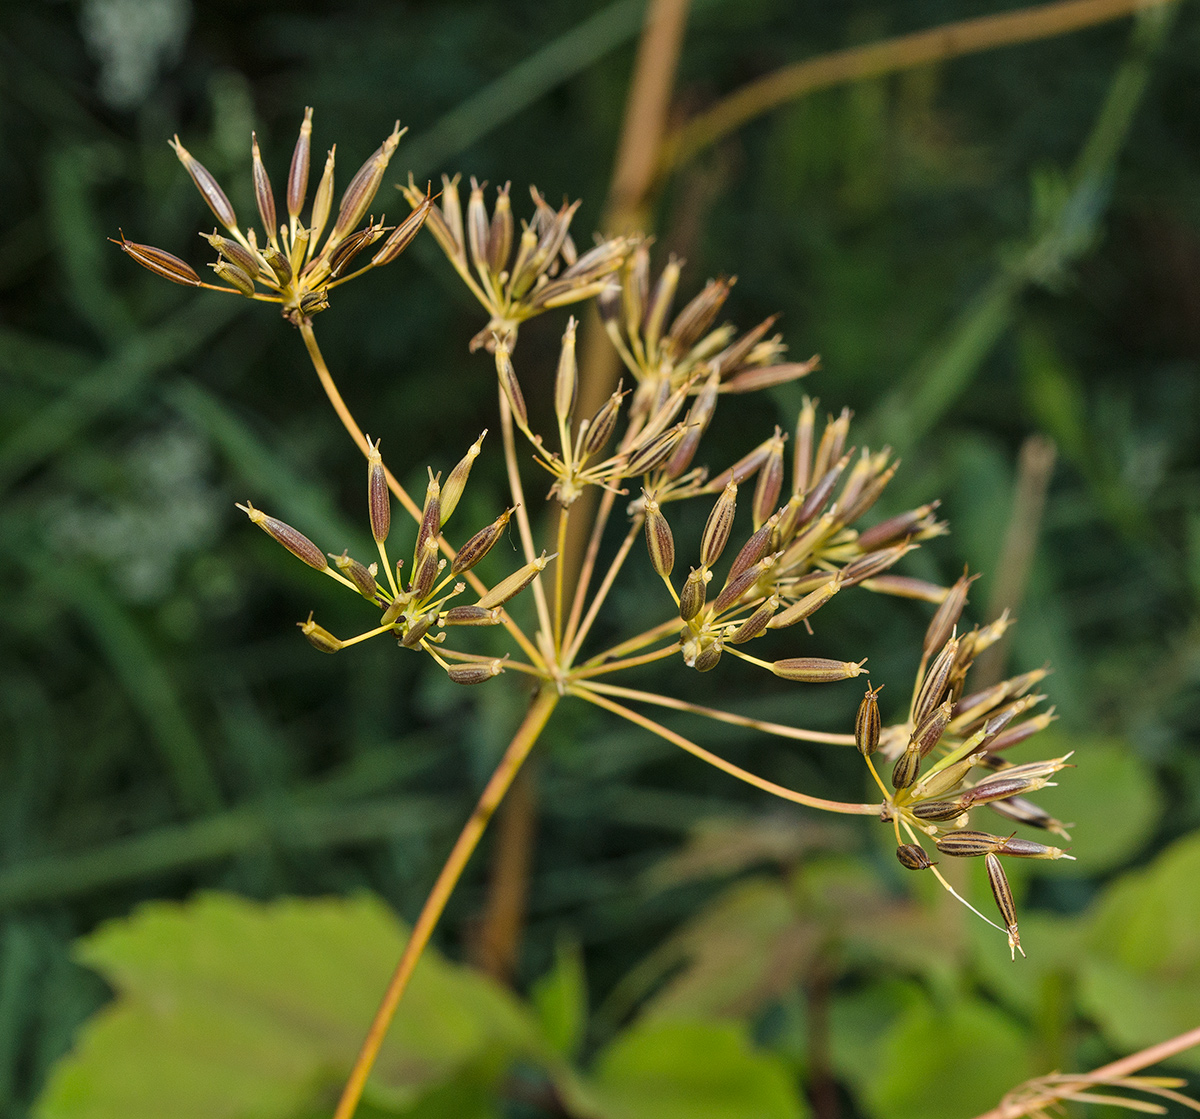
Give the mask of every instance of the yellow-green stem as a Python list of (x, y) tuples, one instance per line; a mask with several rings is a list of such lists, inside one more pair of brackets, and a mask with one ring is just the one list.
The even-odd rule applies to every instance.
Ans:
[(486, 785), (472, 814), (461, 832), (424, 905), (351, 1071), (332, 1119), (351, 1119), (358, 1104), (389, 1027), (421, 956), (459, 879), (496, 809), (505, 795), (557, 704), (559, 698), (555, 689), (547, 687), (538, 692), (503, 757)]

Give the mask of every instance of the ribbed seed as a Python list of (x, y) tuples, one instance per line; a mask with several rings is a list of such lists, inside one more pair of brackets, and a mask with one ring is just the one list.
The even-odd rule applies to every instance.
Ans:
[(488, 265), (488, 245), (490, 232), (482, 186), (472, 176), (471, 187), (467, 208), (467, 244), (469, 248), (472, 262), (477, 270), (487, 271)]
[(514, 416), (522, 429), (528, 429), (526, 406), (511, 360), (508, 342), (502, 339), (497, 342), (495, 352), (495, 360), (499, 382)]
[(989, 802), (988, 807), (1000, 815), (1014, 822), (1051, 831), (1068, 839), (1069, 835), (1064, 824), (1033, 802), (1019, 796), (1014, 796), (1002, 800)]
[(842, 459), (822, 475), (809, 493), (805, 494), (791, 530), (793, 532), (808, 524), (826, 505), (848, 461), (847, 459)]
[(629, 258), (623, 273), (621, 289), (622, 299), (623, 323), (626, 334), (632, 339), (637, 339), (644, 318), (649, 292), (649, 247), (644, 243), (639, 245), (635, 251)]
[(1045, 787), (1049, 781), (1049, 776), (1032, 776), (1024, 775), (1010, 776), (1002, 773), (1000, 776), (981, 782), (967, 792), (966, 796), (972, 804), (983, 804), (1033, 792)]
[(1070, 859), (1074, 858), (1060, 848), (1010, 836), (1002, 841), (1000, 846), (996, 849), (998, 853), (1015, 857), (1045, 860)]
[(622, 472), (629, 477), (636, 477), (648, 473), (663, 463), (673, 452), (686, 433), (686, 425), (679, 423), (644, 443), (629, 454)]
[(615, 427), (624, 394), (619, 383), (617, 388), (588, 423), (582, 446), (582, 455), (584, 459), (591, 458), (602, 450), (611, 436)]
[(368, 438), (369, 449), (368, 460), (368, 496), (369, 518), (373, 537), (378, 545), (386, 542), (390, 529), (390, 496), (385, 471), (379, 449), (379, 441), (371, 445)]
[(480, 664), (460, 664), (450, 666), (447, 671), (450, 680), (454, 683), (467, 686), (479, 684), (498, 676), (503, 670), (503, 659), (496, 659), (489, 662)]
[(956, 788), (972, 769), (987, 755), (981, 751), (972, 754), (961, 760), (933, 773), (912, 790), (911, 799), (922, 799), (937, 798)]
[(211, 266), (214, 273), (222, 280), (229, 284), (243, 295), (250, 296), (254, 294), (255, 284), (251, 276), (236, 265), (224, 259), (220, 259)]
[(851, 587), (884, 572), (910, 551), (917, 547), (915, 544), (905, 543), (878, 550), (860, 557), (845, 566), (842, 571), (844, 586)]
[(328, 153), (321, 178), (314, 196), (311, 217), (311, 240), (310, 249), (319, 242), (330, 214), (333, 196), (336, 144)]
[(207, 169), (184, 148), (176, 134), (170, 145), (214, 214), (221, 223), (231, 231), (237, 230), (237, 219), (233, 208), (224, 192), (216, 180)]
[(698, 672), (705, 672), (712, 671), (718, 664), (723, 651), (721, 643), (713, 642), (703, 646), (691, 662), (691, 667)]
[(210, 234), (201, 234), (211, 247), (232, 263), (236, 265), (249, 275), (257, 274), (259, 267), (256, 257), (247, 249), (236, 241), (219, 235), (215, 231)]
[(848, 432), (851, 415), (850, 409), (844, 407), (838, 418), (827, 422), (814, 457), (813, 477), (822, 477), (829, 468), (841, 458)]
[(462, 209), (458, 188), (460, 175), (456, 174), (452, 178), (443, 174), (442, 208), (441, 213), (446, 226), (457, 248), (457, 254), (465, 264), (466, 245), (464, 237)]
[(704, 606), (706, 595), (707, 585), (711, 578), (711, 572), (702, 566), (701, 568), (692, 568), (680, 594), (680, 615), (682, 620), (686, 622), (692, 620)]
[(370, 207), (402, 132), (397, 122), (392, 132), (357, 172), (344, 193), (331, 237), (339, 239), (354, 229)]
[(786, 628), (807, 618), (828, 602), (841, 588), (842, 584), (839, 573), (829, 577), (825, 583), (785, 609), (772, 620), (771, 629)]
[(843, 508), (842, 513), (844, 523), (851, 524), (855, 522), (867, 512), (875, 504), (890, 482), (898, 467), (898, 463), (893, 463), (864, 486), (852, 504)]
[(714, 614), (719, 615), (740, 601), (774, 563), (774, 556), (765, 559), (741, 572), (736, 578), (727, 579), (713, 604)]
[(897, 848), (896, 855), (901, 864), (906, 868), (912, 870), (920, 870), (927, 869), (936, 864), (930, 860), (927, 854), (919, 844), (903, 844)]
[(577, 391), (578, 377), (576, 354), (576, 319), (570, 316), (562, 340), (555, 384), (555, 410), (558, 420), (564, 425), (569, 425), (574, 409)]
[(489, 609), (472, 605), (454, 607), (446, 611), (442, 616), (442, 624), (452, 626), (489, 626), (499, 624), (502, 617), (502, 611), (498, 608)]
[(916, 780), (919, 774), (921, 758), (919, 752), (910, 746), (904, 750), (895, 763), (891, 777), (891, 783), (895, 789), (902, 790), (911, 786)]
[(767, 552), (777, 520), (774, 515), (751, 535), (736, 556), (730, 568), (727, 581), (735, 578), (747, 569), (760, 561)]
[(793, 495), (800, 495), (808, 489), (812, 473), (812, 460), (816, 402), (805, 396), (798, 417), (793, 450)]
[(731, 481), (725, 487), (715, 504), (708, 518), (701, 538), (700, 557), (702, 566), (711, 567), (720, 557), (728, 541), (736, 510), (737, 485)]
[(648, 358), (652, 360), (656, 355), (664, 325), (670, 313), (679, 281), (681, 266), (676, 257), (672, 254), (663, 270), (648, 300), (641, 331)]
[(728, 297), (731, 287), (736, 281), (736, 277), (726, 278), (722, 277), (708, 282), (705, 288), (684, 307), (673, 321), (668, 336), (676, 354), (686, 353), (701, 336), (711, 323)]
[(298, 217), (303, 207), (307, 191), (311, 155), (312, 107), (306, 107), (304, 120), (301, 127), (290, 165), (286, 191), (289, 216), (293, 221)]
[(1034, 734), (1046, 728), (1055, 718), (1053, 711), (1026, 720), (1019, 725), (1008, 730), (998, 735), (988, 743), (988, 752), (995, 754), (1007, 749), (1030, 737)]
[(311, 612), (306, 622), (297, 623), (303, 634), (310, 644), (319, 651), (331, 654), (340, 651), (344, 646), (343, 642), (313, 621)]
[(944, 701), (949, 682), (950, 675), (958, 650), (959, 638), (952, 638), (942, 649), (925, 675), (914, 706), (913, 719), (915, 724), (920, 724), (937, 707)]
[(501, 537), (515, 508), (508, 509), (493, 522), (478, 532), (459, 548), (451, 563), (451, 573), (457, 575), (469, 570), (479, 563)]
[(545, 568), (553, 557), (543, 552), (538, 558), (522, 567), (499, 583), (480, 598), (477, 604), (485, 609), (502, 605), (526, 588)]
[(358, 255), (382, 236), (383, 230), (381, 226), (370, 224), (354, 232), (340, 241), (330, 255), (328, 262), (330, 278), (336, 278), (342, 275)]
[(268, 175), (262, 160), (256, 135), (252, 130), (252, 174), (256, 201), (263, 226), (265, 236), (270, 243), (277, 244), (276, 225), (276, 207)]
[(465, 488), (474, 461), (480, 454), (483, 441), (487, 433), (486, 428), (451, 472), (442, 488), (441, 497), (441, 515), (443, 524), (447, 523), (455, 510)]
[(329, 567), (326, 555), (308, 538), (287, 524), (275, 518), (268, 516), (248, 502), (244, 505), (239, 504), (235, 506), (246, 513), (250, 520), (294, 555), (310, 566), (319, 571), (324, 571)]
[(969, 806), (963, 798), (949, 801), (923, 801), (912, 806), (911, 811), (914, 816), (922, 820), (939, 822), (952, 820), (963, 814)]
[(783, 476), (783, 438), (777, 426), (775, 436), (769, 445), (766, 458), (759, 472), (752, 501), (753, 524), (756, 529), (763, 525), (775, 509), (782, 488)]
[(426, 539), (424, 546), (414, 562), (414, 569), (409, 588), (410, 593), (419, 601), (425, 598), (431, 591), (443, 561), (439, 557), (439, 547), (436, 538), (431, 537)]
[(437, 613), (429, 612), (420, 615), (409, 623), (404, 633), (399, 640), (402, 647), (411, 648), (419, 647), (420, 643), (437, 621)]
[(1020, 940), (1014, 899), (1006, 876), (1000, 861), (995, 854), (988, 853), (985, 858), (985, 864), (989, 884), (1006, 928), (1010, 949), (1015, 960), (1015, 952), (1020, 949)]
[(1005, 841), (1003, 837), (976, 830), (960, 830), (948, 833), (935, 839), (935, 843), (939, 851), (953, 857), (976, 857), (999, 851), (1003, 848)]
[(934, 502), (889, 518), (860, 533), (858, 539), (859, 547), (864, 551), (870, 551), (883, 545), (914, 534), (937, 507), (940, 503)]
[(910, 746), (918, 751), (921, 758), (926, 758), (937, 744), (950, 720), (953, 704), (948, 700), (931, 711), (914, 730), (911, 737)]
[(349, 556), (346, 551), (339, 556), (330, 555), (339, 571), (355, 585), (361, 595), (369, 600), (374, 601), (377, 593), (377, 585), (371, 570), (358, 561)]
[(416, 550), (418, 555), (428, 540), (433, 539), (435, 542), (441, 531), (440, 475), (434, 475), (430, 470), (428, 483), (423, 507), (422, 518), (417, 537)]
[(509, 195), (510, 184), (506, 183), (498, 190), (489, 232), (487, 258), (490, 271), (497, 276), (503, 271), (508, 261), (512, 246), (513, 232), (513, 220)]
[(172, 254), (152, 246), (136, 243), (126, 240), (122, 233), (120, 241), (112, 240), (128, 255), (142, 266), (163, 278), (185, 286), (199, 286), (201, 282), (199, 275), (190, 265)]
[(414, 239), (428, 218), (433, 208), (432, 198), (427, 197), (413, 209), (412, 213), (391, 232), (384, 244), (374, 255), (371, 262), (375, 266), (389, 263), (401, 254)]
[(805, 658), (801, 657), (775, 661), (771, 667), (773, 673), (781, 678), (806, 683), (819, 683), (832, 682), (857, 677), (863, 673), (863, 662), (842, 662), (820, 658)]
[(923, 647), (923, 656), (929, 656), (949, 639), (966, 605), (969, 587), (980, 575), (968, 576), (965, 570), (963, 575), (955, 582), (938, 608), (926, 631)]
[(766, 631), (767, 627), (779, 604), (779, 596), (773, 593), (769, 598), (756, 609), (754, 613), (725, 639), (730, 644), (739, 645), (747, 642), (759, 636)]
[(877, 701), (879, 688), (869, 687), (858, 709), (855, 722), (855, 742), (858, 750), (865, 757), (872, 757), (878, 746), (881, 730), (881, 718)]
[(662, 513), (658, 502), (645, 494), (644, 504), (645, 516), (645, 533), (648, 550), (652, 564), (657, 574), (668, 579), (673, 569), (675, 557), (675, 550), (672, 532), (668, 523)]
[(262, 251), (262, 256), (281, 287), (286, 286), (292, 279), (292, 270), (290, 261), (280, 250), (268, 244)]
[(673, 479), (678, 477), (690, 467), (705, 431), (714, 412), (720, 385), (719, 376), (714, 372), (709, 377), (704, 386), (689, 410), (686, 419), (687, 431), (666, 464), (665, 469), (667, 477)]

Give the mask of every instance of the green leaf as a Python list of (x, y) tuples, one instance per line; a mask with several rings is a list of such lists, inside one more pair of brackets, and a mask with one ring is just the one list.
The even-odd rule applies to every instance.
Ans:
[[(1122, 1050), (1140, 1048), (1197, 1026), (1197, 993), (1200, 989), (1200, 875), (1200, 832), (1173, 843), (1150, 867), (1126, 875), (1109, 888), (1090, 916), (1080, 983), (1080, 1000), (1114, 1046)], [(1200, 1054), (1194, 1049), (1174, 1059), (1191, 1067), (1200, 1069)]]
[(543, 1034), (555, 1052), (567, 1057), (575, 1056), (582, 1040), (587, 1021), (588, 1001), (586, 978), (580, 946), (577, 941), (564, 938), (558, 942), (554, 967), (534, 984), (530, 997), (541, 1024)]
[[(212, 892), (185, 904), (152, 903), (126, 919), (106, 924), (79, 944), (78, 959), (99, 971), (116, 990), (118, 999), (88, 1023), (71, 1055), (58, 1065), (34, 1113), (41, 1119), (202, 1119), (290, 1117), (334, 1096), (355, 1054), (405, 942), (406, 932), (382, 904), (373, 898), (286, 900), (266, 904)], [(535, 1031), (519, 1004), (484, 977), (448, 963), (427, 950), (388, 1036), (369, 1090), (377, 1101), (392, 1109), (410, 1106), (423, 1094), (496, 1051), (511, 1054), (536, 1048)]]
[(587, 1100), (580, 1109), (597, 1119), (801, 1119), (809, 1113), (784, 1063), (774, 1056), (753, 1050), (740, 1024), (661, 1021), (634, 1025), (600, 1054), (587, 1087)]
[[(1053, 728), (1033, 738), (1038, 758), (1060, 756), (1074, 750), (1071, 762), (1076, 768), (1063, 770), (1057, 777), (1058, 785), (1035, 794), (1037, 803), (1071, 827), (1070, 852), (1078, 862), (1042, 863), (1031, 869), (1043, 874), (1052, 864), (1057, 874), (1090, 874), (1129, 862), (1152, 833), (1162, 810), (1161, 796), (1150, 770), (1127, 746), (1118, 740), (1084, 738), (1057, 733)], [(1049, 841), (1067, 845), (1049, 836)]]
[(992, 1107), (1006, 1091), (1031, 1075), (1031, 1052), (1019, 1028), (1005, 1014), (978, 1000), (967, 998), (939, 1007), (923, 996), (912, 1000), (879, 1042), (877, 1060), (858, 1076), (860, 1098), (875, 1119), (960, 1119)]

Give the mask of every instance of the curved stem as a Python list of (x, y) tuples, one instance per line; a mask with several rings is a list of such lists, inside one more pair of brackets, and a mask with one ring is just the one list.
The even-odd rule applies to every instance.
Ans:
[[(369, 455), (370, 447), (366, 437), (341, 395), (316, 340), (310, 319), (301, 319), (299, 329), (311, 361), (329, 400), (343, 426), (365, 457)], [(543, 659), (533, 644), (505, 611), (501, 622), (529, 659), (538, 665)], [(385, 476), (389, 488), (413, 518), (420, 524), (422, 512), (392, 472), (385, 466)], [(488, 588), (471, 570), (463, 577), (481, 597)], [(439, 545), (444, 554), (453, 559), (456, 551), (443, 536), (439, 536)]]
[(536, 696), (500, 762), (486, 785), (472, 814), (460, 834), (423, 907), (351, 1071), (332, 1119), (350, 1119), (358, 1104), (389, 1027), (420, 958), (464, 869), (496, 809), (505, 795), (558, 702), (558, 693), (552, 688), (544, 688)]
[(795, 740), (834, 745), (855, 745), (854, 735), (810, 730), (761, 720), (672, 698), (668, 696), (620, 686), (589, 682), (588, 687), (607, 694), (698, 715), (732, 725), (741, 726)]
[(786, 800), (824, 811), (853, 815), (879, 815), (880, 805), (840, 802), (814, 797), (788, 789), (751, 773), (725, 760), (656, 722), (624, 706), (604, 697), (587, 685), (578, 685), (567, 689), (569, 693), (610, 711), (670, 742), (719, 769), (761, 790)]

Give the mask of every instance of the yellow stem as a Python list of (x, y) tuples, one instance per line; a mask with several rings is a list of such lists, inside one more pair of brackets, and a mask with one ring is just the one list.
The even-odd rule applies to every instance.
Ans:
[[(664, 695), (618, 686), (589, 681), (588, 687), (602, 693), (651, 704), (662, 707), (694, 714), (732, 725), (741, 726), (794, 740), (837, 745), (855, 745), (854, 735), (803, 729), (757, 719), (677, 699)], [(887, 794), (881, 783), (880, 788)]]
[(558, 557), (555, 567), (554, 628), (554, 647), (556, 656), (562, 663), (563, 617), (565, 559), (567, 544), (567, 530), (569, 519), (569, 507), (560, 505), (559, 509), (556, 550)]
[(654, 662), (676, 654), (679, 648), (675, 643), (639, 656), (622, 659), (599, 666), (579, 669), (571, 674), (571, 680), (587, 680), (597, 676), (627, 669)]
[[(370, 456), (370, 444), (342, 397), (319, 347), (309, 319), (301, 319), (299, 329), (311, 361), (329, 400), (343, 426), (366, 458)], [(543, 659), (533, 644), (506, 611), (502, 616), (502, 624), (533, 663), (541, 663)], [(422, 520), (422, 511), (413, 501), (399, 481), (385, 465), (385, 476), (390, 490), (418, 523)], [(475, 592), (481, 596), (489, 589), (474, 572), (470, 571), (463, 575)], [(439, 536), (439, 546), (444, 554), (452, 559), (457, 552), (443, 536)]]
[(877, 804), (861, 804), (826, 800), (791, 790), (759, 777), (725, 760), (656, 722), (622, 705), (603, 697), (585, 683), (568, 689), (568, 693), (584, 699), (646, 729), (719, 769), (761, 790), (786, 800), (821, 810), (850, 815), (878, 815), (881, 807)]
[(457, 883), (491, 818), (520, 769), (558, 702), (557, 692), (552, 688), (544, 688), (536, 696), (499, 764), (486, 785), (472, 814), (460, 834), (423, 907), (351, 1071), (332, 1119), (351, 1119), (358, 1104), (389, 1027), (418, 962)]
[(614, 658), (636, 651), (664, 637), (673, 635), (678, 632), (684, 623), (677, 617), (669, 619), (590, 658), (584, 663), (584, 667), (596, 666)]
[(574, 636), (563, 663), (568, 665), (572, 663), (588, 633), (620, 570), (640, 529), (643, 518), (639, 517), (634, 520), (591, 603), (586, 616)]

